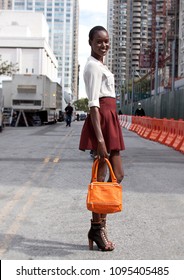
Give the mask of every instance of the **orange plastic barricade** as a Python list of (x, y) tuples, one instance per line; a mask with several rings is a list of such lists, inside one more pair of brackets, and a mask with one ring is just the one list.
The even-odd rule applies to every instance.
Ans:
[(144, 138), (149, 139), (150, 134), (151, 134), (153, 128), (152, 119), (153, 118), (147, 118), (146, 123), (146, 129), (145, 129), (143, 134), (141, 136)]
[(141, 121), (142, 117), (138, 116), (136, 117), (137, 119), (137, 125), (134, 129), (133, 132), (134, 130), (137, 134), (138, 132), (142, 127), (142, 122)]
[(136, 117), (134, 116), (132, 116), (132, 123), (130, 127), (129, 126), (129, 130), (132, 131), (134, 128), (135, 127), (137, 126), (136, 119)]
[(162, 127), (162, 131), (160, 135), (157, 140), (157, 142), (162, 143), (160, 144), (164, 144), (164, 142), (166, 139), (169, 133), (169, 122), (170, 120), (164, 118), (163, 121)]
[(184, 153), (184, 140), (183, 140), (179, 149), (180, 152)]
[(119, 118), (120, 122), (124, 123), (123, 127), (124, 127), (131, 131), (135, 132), (140, 136), (144, 138), (164, 144), (177, 150), (184, 153), (184, 120), (165, 119), (159, 119), (150, 117), (142, 116), (144, 117), (136, 116), (132, 116), (124, 115), (120, 117)]
[(138, 116), (135, 116), (134, 121), (134, 126), (132, 126), (131, 131), (134, 131), (134, 133), (139, 125), (139, 121), (140, 123), (139, 118)]
[(178, 121), (176, 120), (169, 120), (168, 124), (169, 126), (169, 132), (164, 142), (162, 142), (166, 145), (171, 147), (175, 140), (177, 136), (178, 130)]
[(177, 136), (172, 145), (173, 148), (177, 150), (179, 150), (181, 146), (183, 141), (184, 141), (184, 122), (183, 120), (179, 120), (178, 123), (178, 131)]
[(139, 120), (139, 124), (136, 129), (135, 131), (139, 136), (141, 133), (145, 128), (145, 122), (144, 121), (146, 117), (143, 116), (138, 118), (141, 118)]
[(144, 133), (147, 127), (147, 121), (148, 117), (142, 117), (142, 129), (138, 131), (138, 136), (139, 134), (142, 138), (142, 136)]
[(163, 120), (161, 119), (153, 118), (152, 122), (153, 128), (149, 136), (149, 139), (153, 141), (157, 141), (162, 132), (163, 122)]

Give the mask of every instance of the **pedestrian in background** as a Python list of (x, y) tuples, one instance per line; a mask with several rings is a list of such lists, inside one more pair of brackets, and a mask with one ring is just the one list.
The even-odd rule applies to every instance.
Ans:
[(145, 112), (143, 108), (142, 107), (141, 103), (139, 101), (138, 106), (138, 107), (135, 112), (135, 116), (145, 116)]
[(69, 103), (65, 109), (66, 117), (66, 127), (69, 126), (70, 128), (71, 124), (72, 116), (73, 112), (73, 108), (70, 103)]
[[(100, 160), (98, 172), (98, 181), (104, 181), (106, 176), (107, 168), (104, 158), (109, 158), (114, 172), (119, 183), (121, 182), (124, 176), (120, 151), (124, 149), (124, 143), (121, 129), (116, 111), (116, 102), (114, 84), (114, 77), (107, 67), (104, 63), (104, 58), (109, 49), (109, 36), (107, 30), (101, 26), (95, 26), (89, 33), (89, 44), (91, 47), (91, 55), (88, 59), (84, 71), (84, 80), (87, 94), (89, 101), (88, 105), (90, 110), (89, 114), (84, 124), (82, 129), (79, 147), (80, 150), (93, 150), (95, 157), (98, 157)], [(106, 215), (102, 214), (92, 213), (91, 227), (88, 233), (89, 244), (89, 248), (93, 250), (93, 242), (95, 242), (100, 250), (107, 251), (112, 251), (115, 246), (112, 242), (108, 240), (106, 226)], [(110, 177), (108, 181), (112, 181)]]

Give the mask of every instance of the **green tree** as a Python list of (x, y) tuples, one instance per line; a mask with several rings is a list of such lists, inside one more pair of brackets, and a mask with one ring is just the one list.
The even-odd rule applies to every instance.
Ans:
[(81, 98), (81, 99), (74, 101), (73, 105), (75, 106), (76, 111), (82, 111), (87, 112), (89, 111), (88, 104), (88, 98)]
[(16, 73), (19, 69), (18, 70), (18, 65), (16, 64), (10, 63), (12, 62), (8, 63), (8, 61), (2, 61), (2, 57), (0, 55), (0, 75), (5, 75), (10, 76)]

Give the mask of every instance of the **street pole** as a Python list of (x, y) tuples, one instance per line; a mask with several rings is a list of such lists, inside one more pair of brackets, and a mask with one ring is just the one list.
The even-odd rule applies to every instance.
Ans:
[(156, 55), (155, 68), (155, 77), (154, 88), (154, 92), (156, 96), (158, 93), (158, 54), (159, 44), (157, 39), (156, 43), (156, 47), (155, 51)]
[(122, 112), (122, 87), (120, 85), (120, 109)]
[(172, 93), (174, 93), (175, 87), (175, 40), (173, 40), (172, 45), (172, 84), (171, 82), (172, 88)]
[(122, 105), (123, 109), (125, 105), (125, 101), (126, 89), (126, 84), (124, 79), (123, 84), (123, 92)]
[(132, 72), (132, 88), (131, 101), (131, 115), (133, 115), (133, 106), (134, 92), (134, 82), (135, 70), (133, 67)]

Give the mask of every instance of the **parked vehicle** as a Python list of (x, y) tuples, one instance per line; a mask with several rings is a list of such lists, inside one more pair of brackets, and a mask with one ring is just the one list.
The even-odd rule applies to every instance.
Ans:
[(17, 115), (17, 120), (14, 126), (22, 126), (37, 125), (44, 124), (55, 123), (62, 120), (61, 105), (62, 107), (62, 89), (60, 84), (51, 81), (47, 76), (41, 75), (21, 75), (15, 74), (11, 81), (3, 81), (3, 86), (2, 91), (4, 98), (4, 105), (6, 113), (6, 118), (3, 119), (7, 122), (5, 125), (12, 125), (12, 112), (16, 111)]
[(87, 115), (88, 114), (83, 111), (76, 111), (75, 114), (75, 120), (80, 121), (82, 121), (86, 119)]
[(85, 115), (87, 114), (81, 114), (80, 113), (79, 118), (81, 121), (85, 120), (87, 116)]
[(2, 109), (0, 109), (0, 132), (2, 132), (3, 126), (3, 118)]
[(3, 115), (3, 100), (2, 93), (0, 90), (0, 131), (1, 133), (4, 125), (3, 120), (4, 120)]
[(40, 115), (33, 115), (32, 118), (32, 122), (33, 126), (41, 126), (42, 122), (41, 124), (41, 120), (39, 116)]

